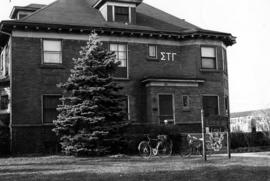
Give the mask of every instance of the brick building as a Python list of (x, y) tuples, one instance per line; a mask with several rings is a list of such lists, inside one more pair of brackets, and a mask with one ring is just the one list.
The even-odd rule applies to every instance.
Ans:
[(1, 94), (1, 124), (9, 125), (10, 131), (10, 148), (12, 153), (49, 152), (54, 150), (55, 137), (51, 130), (53, 126), (51, 121), (56, 118), (57, 113), (55, 109), (62, 92), (56, 87), (57, 83), (65, 81), (69, 75), (69, 71), (72, 66), (72, 58), (77, 57), (81, 46), (84, 46), (89, 34), (93, 29), (97, 32), (104, 44), (109, 49), (116, 52), (117, 59), (122, 62), (114, 76), (116, 81), (125, 86), (124, 93), (127, 97), (127, 105), (130, 120), (142, 124), (174, 124), (184, 131), (189, 132), (199, 131), (200, 125), (200, 112), (203, 107), (206, 116), (213, 115), (225, 115), (229, 113), (228, 102), (228, 82), (226, 48), (235, 43), (235, 38), (231, 34), (203, 29), (166, 13), (142, 2), (142, 0), (58, 0), (49, 5), (31, 4), (25, 7), (15, 6), (10, 15), (11, 20), (2, 21), (0, 25), (1, 67), (1, 78), (0, 82)]

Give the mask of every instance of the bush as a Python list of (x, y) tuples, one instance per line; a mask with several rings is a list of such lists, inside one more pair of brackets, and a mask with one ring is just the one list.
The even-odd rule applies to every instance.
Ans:
[(270, 146), (270, 141), (269, 137), (265, 136), (266, 135), (261, 132), (256, 132), (258, 133), (231, 133), (231, 147), (232, 149), (236, 149), (242, 147), (255, 147), (266, 146)]

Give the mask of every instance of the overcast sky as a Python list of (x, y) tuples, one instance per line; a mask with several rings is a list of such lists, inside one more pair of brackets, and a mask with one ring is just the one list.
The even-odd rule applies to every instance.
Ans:
[[(228, 55), (229, 77), (231, 112), (251, 110), (265, 108), (270, 108), (270, 45), (270, 0), (165, 0), (145, 0), (143, 1), (155, 7), (165, 11), (175, 16), (183, 19), (205, 29), (209, 29), (219, 31), (228, 32), (237, 37), (237, 44), (228, 48)], [(52, 0), (11, 0), (11, 4), (8, 0), (0, 0), (0, 20), (8, 19), (10, 13), (14, 5), (26, 5), (30, 3), (37, 3), (48, 4), (54, 1)]]

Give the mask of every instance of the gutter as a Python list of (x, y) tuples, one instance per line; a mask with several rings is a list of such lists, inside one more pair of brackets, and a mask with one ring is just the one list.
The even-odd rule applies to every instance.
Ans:
[(10, 36), (11, 36), (11, 34), (3, 31), (0, 31), (0, 33)]

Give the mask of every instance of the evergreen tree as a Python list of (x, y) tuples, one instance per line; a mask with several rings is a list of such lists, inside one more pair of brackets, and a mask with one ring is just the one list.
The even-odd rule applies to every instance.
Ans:
[(76, 155), (102, 155), (110, 152), (110, 144), (112, 144), (113, 137), (112, 134), (121, 128), (126, 122), (126, 114), (123, 110), (123, 102), (125, 97), (118, 92), (122, 87), (113, 82), (112, 75), (119, 64), (120, 63), (115, 61), (115, 53), (107, 50), (103, 46), (94, 32), (90, 36), (86, 46), (81, 49), (79, 58), (73, 59), (74, 63), (74, 66), (67, 81), (58, 85), (60, 88), (64, 89), (64, 95), (61, 99), (63, 104), (58, 106), (59, 114), (57, 120), (54, 121), (55, 126), (54, 130), (59, 137), (63, 152)]

